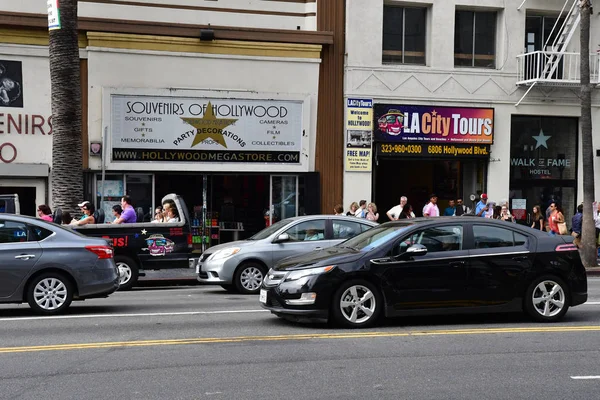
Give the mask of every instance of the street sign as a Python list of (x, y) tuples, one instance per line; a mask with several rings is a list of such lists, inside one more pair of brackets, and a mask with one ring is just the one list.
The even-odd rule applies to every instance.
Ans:
[(47, 0), (48, 18), (48, 29), (50, 30), (61, 29), (61, 25), (59, 5), (59, 0)]

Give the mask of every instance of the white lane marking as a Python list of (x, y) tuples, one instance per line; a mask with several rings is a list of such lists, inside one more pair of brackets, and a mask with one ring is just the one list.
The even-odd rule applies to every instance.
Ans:
[(213, 311), (182, 312), (164, 313), (135, 313), (113, 314), (101, 314), (79, 315), (51, 316), (27, 317), (4, 318), (0, 318), (0, 322), (9, 321), (43, 320), (73, 319), (94, 318), (115, 318), (124, 317), (169, 316), (196, 315), (234, 314), (241, 313), (256, 313), (269, 312), (269, 310), (257, 309), (255, 310), (235, 310)]
[(600, 305), (600, 302), (587, 302), (582, 305)]
[(572, 379), (577, 380), (589, 380), (600, 379), (600, 375), (596, 376), (571, 376)]

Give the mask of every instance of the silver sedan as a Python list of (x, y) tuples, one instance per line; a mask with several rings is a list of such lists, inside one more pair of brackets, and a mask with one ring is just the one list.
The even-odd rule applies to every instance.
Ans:
[(9, 214), (0, 214), (0, 303), (19, 303), (28, 302), (31, 308), (37, 313), (46, 315), (57, 314), (67, 309), (73, 300), (83, 300), (88, 298), (105, 297), (114, 292), (119, 287), (119, 274), (113, 258), (113, 248), (103, 239), (91, 238), (49, 222), (29, 217)]
[(377, 225), (377, 223), (361, 218), (332, 215), (312, 215), (290, 218), (279, 221), (246, 240), (232, 242), (211, 247), (202, 254), (196, 266), (199, 281), (203, 283), (220, 285), (227, 290), (248, 294), (257, 294), (267, 271), (276, 263), (286, 257), (303, 254), (335, 245)]

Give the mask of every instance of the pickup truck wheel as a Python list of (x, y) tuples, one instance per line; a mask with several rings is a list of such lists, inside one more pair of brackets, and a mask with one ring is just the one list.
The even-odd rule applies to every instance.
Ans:
[(40, 275), (30, 282), (27, 289), (27, 301), (34, 312), (38, 314), (49, 315), (57, 314), (68, 308), (72, 301), (74, 290), (71, 283), (63, 274), (56, 272), (49, 272)]
[(249, 262), (243, 264), (237, 268), (234, 278), (234, 284), (238, 291), (243, 294), (257, 294), (259, 291), (266, 272), (266, 268), (260, 264), (253, 262)]
[(136, 263), (131, 258), (124, 256), (115, 256), (115, 263), (119, 271), (119, 283), (120, 285), (118, 290), (123, 291), (129, 290), (136, 284), (138, 279), (139, 269)]

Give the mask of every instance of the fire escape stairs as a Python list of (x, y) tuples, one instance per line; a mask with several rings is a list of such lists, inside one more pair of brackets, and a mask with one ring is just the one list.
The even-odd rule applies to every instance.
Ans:
[[(581, 0), (566, 0), (561, 11), (545, 44), (544, 49), (551, 49), (551, 54), (544, 54), (544, 65), (540, 75), (541, 80), (552, 77), (559, 65), (570, 41), (577, 29), (581, 20), (581, 16), (578, 5)], [(515, 106), (519, 105), (531, 90), (540, 80), (535, 80), (529, 87)], [(564, 21), (560, 24), (561, 18), (565, 12), (568, 3), (572, 3), (570, 8)], [(553, 43), (549, 42), (558, 26), (558, 31), (554, 38)], [(524, 0), (518, 8), (520, 10), (527, 0)]]

